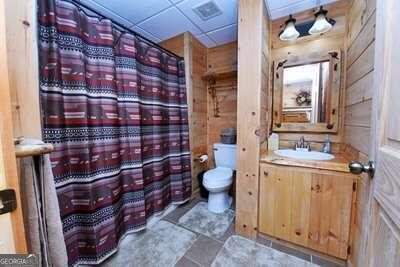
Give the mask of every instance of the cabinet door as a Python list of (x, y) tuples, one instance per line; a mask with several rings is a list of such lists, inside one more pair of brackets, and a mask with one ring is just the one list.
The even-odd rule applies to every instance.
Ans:
[(347, 258), (347, 253), (353, 192), (353, 180), (338, 173), (320, 173), (314, 169), (306, 170), (280, 166), (261, 164), (260, 174), (259, 219), (259, 231), (266, 234), (328, 254), (344, 259)]
[(275, 181), (277, 173), (277, 169), (272, 167), (271, 168), (265, 164), (260, 164), (260, 175), (259, 208), (259, 231), (269, 235), (274, 236), (274, 224), (275, 220), (274, 216), (275, 198)]
[(308, 234), (311, 186), (311, 173), (288, 170), (283, 167), (278, 167), (262, 164), (260, 176), (260, 204), (259, 227), (261, 232), (289, 241), (306, 246), (308, 239)]
[(348, 177), (344, 177), (339, 175), (312, 174), (311, 200), (310, 215), (309, 238), (308, 246), (314, 249), (343, 259), (347, 258), (347, 252), (349, 236), (351, 213), (353, 190), (353, 180)]
[(292, 173), (293, 180), (292, 195), (291, 215), (290, 234), (290, 241), (303, 246), (307, 246), (308, 244), (310, 213), (311, 192), (312, 174), (309, 172), (298, 172), (296, 171)]

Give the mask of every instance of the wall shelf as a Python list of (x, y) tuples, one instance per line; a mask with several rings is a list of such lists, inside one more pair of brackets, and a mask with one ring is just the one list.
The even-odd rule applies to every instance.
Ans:
[(229, 69), (231, 70), (217, 71), (210, 70), (203, 74), (202, 77), (203, 80), (212, 81), (218, 80), (221, 79), (225, 79), (235, 77), (237, 76), (237, 69)]

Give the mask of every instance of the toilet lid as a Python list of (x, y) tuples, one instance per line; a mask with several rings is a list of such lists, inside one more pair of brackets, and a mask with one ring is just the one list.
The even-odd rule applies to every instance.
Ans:
[(233, 172), (232, 169), (228, 168), (218, 167), (217, 168), (209, 170), (204, 175), (204, 179), (203, 183), (211, 184), (230, 183), (232, 180), (232, 176)]

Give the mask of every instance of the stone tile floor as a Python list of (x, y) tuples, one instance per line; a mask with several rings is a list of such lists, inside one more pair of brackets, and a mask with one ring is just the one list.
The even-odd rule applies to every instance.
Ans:
[[(198, 233), (179, 224), (179, 219), (198, 203), (207, 200), (197, 197), (192, 200), (188, 203), (178, 207), (162, 219), (170, 222), (186, 229), (196, 234), (197, 238), (190, 248), (186, 252), (182, 258), (178, 261), (175, 267), (189, 267), (210, 266), (213, 261), (222, 248), (225, 242), (230, 236), (235, 235), (234, 226), (234, 221), (229, 227), (227, 231), (220, 238), (209, 237), (202, 234)], [(323, 267), (341, 267), (345, 266), (343, 262), (336, 260), (327, 259), (326, 257), (314, 252), (312, 253), (305, 249), (300, 249), (292, 245), (289, 245), (282, 241), (276, 240), (261, 235), (257, 238), (256, 242), (263, 245), (310, 262), (314, 263)]]

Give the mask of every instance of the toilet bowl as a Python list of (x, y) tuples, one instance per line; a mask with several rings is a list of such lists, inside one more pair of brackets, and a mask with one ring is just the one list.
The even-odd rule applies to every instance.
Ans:
[(229, 208), (232, 202), (232, 198), (227, 194), (233, 181), (232, 177), (233, 173), (232, 169), (228, 168), (220, 167), (216, 168), (206, 172), (204, 176), (203, 183), (204, 187), (209, 191), (208, 204), (208, 210), (215, 213), (220, 213), (224, 212), (228, 208)]
[(231, 206), (232, 200), (228, 193), (233, 181), (233, 172), (236, 168), (236, 145), (221, 144), (217, 143), (218, 144), (214, 144), (214, 153), (216, 168), (212, 169), (208, 171), (204, 174), (203, 184), (205, 188), (209, 191), (208, 204), (208, 210), (215, 213), (222, 213)]

